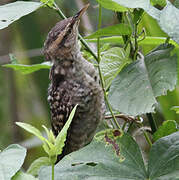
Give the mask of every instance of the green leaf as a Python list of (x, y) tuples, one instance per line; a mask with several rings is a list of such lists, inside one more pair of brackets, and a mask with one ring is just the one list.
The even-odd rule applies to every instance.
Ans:
[(138, 24), (139, 23), (143, 16), (141, 15), (145, 12), (144, 11), (143, 9), (134, 9), (133, 14), (134, 14), (133, 21), (134, 24)]
[(36, 2), (32, 2), (18, 1), (16, 2), (15, 2), (0, 6), (0, 29), (6, 28), (8, 26), (15, 21), (24, 16), (31, 13), (36, 10), (43, 5), (41, 4), (43, 3)]
[[(144, 40), (140, 41), (139, 40), (139, 45), (159, 45), (163, 43), (165, 43), (166, 39), (165, 37), (154, 37), (146, 36)], [(100, 38), (100, 43), (117, 43), (124, 44), (123, 41), (122, 36), (115, 36), (111, 37), (106, 37)], [(87, 39), (87, 42), (95, 42), (96, 44), (97, 40), (98, 39)], [(176, 46), (177, 48), (178, 46), (178, 45), (175, 41), (171, 40), (170, 39), (170, 43)]]
[(150, 3), (150, 0), (125, 0), (126, 1), (122, 0), (112, 0), (112, 1), (117, 3), (122, 6), (129, 8), (141, 8), (146, 11), (149, 15), (158, 20), (159, 20), (160, 15), (160, 11), (152, 6)]
[(107, 89), (110, 85), (112, 81), (122, 69), (125, 65), (131, 62), (131, 61), (128, 57), (126, 53), (123, 49), (118, 47), (115, 47), (101, 53), (102, 58), (100, 62), (100, 67), (102, 71), (104, 77), (106, 88)]
[(113, 10), (114, 11), (124, 12), (128, 10), (128, 9), (120, 5), (112, 0), (96, 0), (100, 5), (101, 3), (101, 6), (107, 9)]
[(152, 5), (155, 6), (153, 5), (158, 5), (162, 7), (163, 7), (167, 4), (166, 1), (167, 0), (151, 0)]
[(44, 143), (42, 147), (43, 147), (44, 151), (48, 154), (49, 157), (50, 155), (50, 146), (49, 148), (48, 144)]
[(163, 123), (159, 128), (154, 134), (153, 136), (153, 140), (156, 141), (161, 138), (165, 136), (169, 135), (177, 131), (178, 131), (177, 126), (177, 125), (176, 121), (172, 120), (167, 120), (169, 121), (164, 121)]
[(145, 9), (149, 7), (148, 6), (150, 5), (150, 0), (134, 0), (136, 1), (132, 0), (124, 0), (126, 1), (120, 0), (112, 0), (112, 1), (117, 3), (125, 7), (132, 8), (141, 8)]
[(123, 35), (130, 35), (132, 32), (130, 26), (126, 24), (124, 24), (120, 23), (122, 24), (118, 24), (111, 26), (109, 26), (105, 28), (100, 29), (92, 34), (84, 38), (88, 39), (91, 39), (100, 37), (105, 36)]
[(53, 145), (55, 142), (55, 137), (52, 131), (53, 130), (49, 130), (43, 125), (41, 126), (45, 129), (49, 142), (51, 142)]
[(44, 62), (44, 63), (32, 65), (15, 64), (7, 64), (2, 66), (4, 67), (11, 68), (22, 73), (23, 74), (29, 74), (42, 69), (50, 69), (52, 65), (51, 66), (50, 62)]
[(36, 136), (43, 142), (46, 142), (45, 138), (43, 137), (40, 131), (36, 128), (29, 124), (20, 122), (16, 122), (16, 124), (27, 131)]
[(176, 111), (177, 114), (179, 114), (179, 106), (174, 106), (170, 109)]
[(0, 179), (3, 180), (10, 180), (12, 176), (14, 176), (16, 172), (20, 169), (24, 161), (26, 154), (26, 149), (21, 146), (16, 144), (9, 145), (6, 149), (1, 152), (0, 153)]
[[(168, 1), (167, 0), (167, 4), (161, 11), (157, 9), (150, 5), (150, 1), (148, 0), (124, 0), (112, 0), (118, 4), (129, 8), (141, 8), (145, 10), (148, 14), (157, 20), (162, 30), (167, 33), (170, 37), (178, 43), (179, 43), (179, 34), (178, 25), (179, 9), (177, 8)], [(163, 2), (164, 4), (164, 1)]]
[(53, 7), (54, 1), (55, 0), (40, 0), (41, 2), (49, 6), (49, 7)]
[[(119, 130), (107, 130), (97, 134), (97, 140), (95, 140), (89, 145), (81, 149), (66, 156), (55, 166), (55, 174), (56, 180), (82, 180), (86, 179), (91, 180), (147, 180), (178, 180), (179, 178), (179, 132), (174, 133), (168, 136), (162, 138), (157, 141), (153, 144), (149, 156), (149, 160), (148, 169), (147, 173), (145, 167), (139, 147), (130, 135), (121, 133)], [(47, 180), (51, 179), (51, 167), (42, 167), (39, 173), (39, 180)]]
[(167, 0), (167, 5), (165, 7), (161, 12), (160, 19), (159, 18), (158, 22), (162, 30), (165, 32), (174, 40), (179, 44), (179, 36), (178, 21), (179, 13), (179, 9), (174, 6), (168, 1)]
[(176, 8), (179, 8), (179, 0), (175, 0), (173, 4)]
[(29, 168), (28, 167), (27, 173), (33, 175), (33, 176), (37, 176), (38, 174), (38, 172), (42, 166), (50, 166), (51, 164), (48, 157), (41, 157), (39, 158), (32, 162), (32, 163)]
[(148, 169), (149, 179), (152, 180), (179, 180), (179, 131), (168, 136), (162, 138), (155, 142), (152, 146), (151, 151), (150, 149), (149, 160)]
[(31, 125), (26, 123), (16, 122), (16, 124), (32, 134), (36, 136), (44, 143), (43, 146), (44, 151), (51, 157), (55, 155), (56, 157), (56, 149), (54, 144), (42, 136), (41, 132), (36, 128)]
[(57, 155), (61, 154), (64, 146), (65, 145), (64, 143), (66, 139), (67, 133), (67, 131), (72, 121), (76, 111), (76, 109), (78, 105), (75, 105), (75, 106), (71, 112), (67, 121), (62, 129), (56, 138), (55, 142), (56, 152)]
[(15, 176), (13, 176), (12, 180), (39, 180), (33, 176), (29, 174), (27, 174), (23, 172), (19, 171), (18, 174), (17, 172)]
[(177, 80), (177, 59), (176, 55), (172, 56), (170, 54), (174, 46), (170, 45), (163, 44), (150, 53), (144, 58), (138, 60), (123, 68), (119, 74), (113, 81), (110, 88), (109, 95), (109, 100), (111, 104), (114, 109), (126, 114), (133, 115), (138, 115), (143, 114), (149, 112), (153, 112), (155, 103), (157, 103), (156, 97), (166, 94), (168, 90), (172, 91), (175, 87)]
[[(55, 168), (55, 172), (56, 180), (76, 180), (74, 179), (83, 180), (85, 179), (92, 180), (144, 180), (146, 176), (146, 172), (144, 164), (140, 150), (137, 144), (132, 137), (127, 134), (122, 134), (124, 135), (119, 134), (119, 136), (115, 136), (116, 146), (121, 150), (117, 156), (114, 146), (110, 143), (102, 141), (98, 141), (94, 140), (91, 144), (81, 149), (66, 156), (57, 164)], [(40, 170), (39, 175), (39, 180), (49, 180), (51, 176), (51, 168), (44, 167)], [(115, 135), (116, 130), (106, 131), (106, 137), (112, 138), (111, 135), (113, 132)]]

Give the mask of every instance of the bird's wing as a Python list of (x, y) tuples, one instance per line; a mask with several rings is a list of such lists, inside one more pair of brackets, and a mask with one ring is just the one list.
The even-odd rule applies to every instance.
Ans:
[(51, 112), (52, 126), (53, 133), (54, 133), (56, 137), (62, 129), (68, 119), (70, 113), (74, 106), (71, 101), (71, 96), (73, 95), (69, 91), (71, 88), (65, 86), (69, 85), (64, 83), (62, 84), (61, 84), (57, 87), (53, 88), (51, 87), (49, 91), (49, 95), (48, 98), (50, 105)]

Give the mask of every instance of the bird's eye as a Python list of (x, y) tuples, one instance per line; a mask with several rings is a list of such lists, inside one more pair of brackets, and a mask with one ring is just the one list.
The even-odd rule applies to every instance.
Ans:
[(79, 17), (79, 13), (77, 13), (74, 17), (74, 18), (78, 18)]

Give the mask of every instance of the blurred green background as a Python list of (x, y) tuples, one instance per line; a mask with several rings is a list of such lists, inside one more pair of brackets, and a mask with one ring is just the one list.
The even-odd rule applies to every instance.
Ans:
[[(27, 75), (23, 75), (10, 69), (0, 67), (0, 125), (0, 150), (12, 143), (19, 143), (29, 148), (29, 152), (27, 158), (30, 164), (35, 158), (43, 155), (42, 148), (33, 148), (40, 142), (35, 139), (28, 140), (33, 137), (15, 125), (15, 121), (19, 121), (29, 123), (40, 129), (42, 124), (50, 127), (50, 118), (49, 107), (47, 101), (47, 92), (49, 81), (48, 74), (48, 70), (43, 70)], [(43, 62), (44, 60), (42, 47), (47, 35), (50, 30), (60, 18), (56, 12), (48, 8), (42, 8), (24, 17), (12, 24), (7, 28), (0, 31), (0, 65), (5, 64), (9, 62), (8, 54), (11, 53), (15, 54), (19, 63), (28, 64), (34, 64)], [(98, 21), (97, 17), (98, 11), (98, 7), (95, 0), (56, 0), (56, 2), (67, 17), (71, 16), (77, 12), (86, 3), (90, 2), (91, 5), (87, 12), (81, 21), (80, 27), (80, 31), (83, 36), (87, 35), (96, 30)], [(159, 118), (163, 120), (175, 120), (179, 123), (179, 117), (175, 112), (169, 109), (173, 106), (179, 105), (179, 85), (175, 91), (169, 93), (165, 96), (159, 98), (159, 103), (157, 107), (157, 111), (156, 118)], [(140, 30), (145, 27), (148, 36), (155, 36), (162, 37), (167, 35), (163, 32), (162, 32), (154, 19), (153, 19), (145, 13), (140, 24)], [(111, 11), (103, 9), (102, 14), (103, 27), (117, 23), (116, 15)], [(141, 51), (145, 54), (151, 50), (154, 46), (149, 44), (148, 46), (142, 47)], [(1, 0), (0, 5), (13, 2), (12, 0)], [(33, 160), (31, 154), (31, 153), (33, 153)], [(177, 51), (179, 58), (179, 51)]]

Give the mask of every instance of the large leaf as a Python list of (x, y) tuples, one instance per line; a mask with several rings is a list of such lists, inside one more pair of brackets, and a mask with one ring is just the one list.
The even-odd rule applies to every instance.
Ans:
[(27, 174), (23, 172), (19, 171), (15, 176), (13, 176), (12, 180), (39, 180), (33, 176), (29, 174)]
[(105, 9), (110, 9), (110, 10), (122, 12), (127, 11), (127, 8), (124, 7), (120, 5), (112, 0), (97, 0), (98, 3), (102, 5), (102, 7), (107, 8)]
[(54, 1), (55, 0), (39, 0), (43, 3), (46, 4), (50, 7), (53, 7)]
[(126, 1), (120, 0), (113, 0), (113, 2), (115, 2), (123, 6), (130, 8), (140, 8), (147, 9), (148, 8), (150, 4), (150, 0), (134, 0), (136, 1), (132, 0), (124, 0)]
[(51, 64), (50, 62), (43, 62), (45, 63), (31, 65), (17, 64), (7, 64), (2, 66), (4, 67), (11, 68), (22, 73), (23, 74), (29, 74), (42, 69), (50, 69), (52, 65)]
[(126, 25), (128, 24), (124, 24), (120, 23), (122, 24), (118, 24), (104, 28), (100, 29), (92, 34), (84, 38), (89, 39), (96, 38), (104, 36), (108, 36), (121, 35), (128, 35), (132, 33), (130, 26)]
[[(86, 179), (91, 180), (147, 180), (179, 180), (179, 132), (170, 135), (160, 139), (153, 144), (149, 155), (148, 173), (146, 171), (140, 150), (137, 144), (132, 137), (127, 134), (122, 134), (117, 130), (106, 130), (100, 134), (99, 139), (94, 141), (89, 145), (78, 151), (70, 154), (63, 159), (56, 165), (55, 170), (55, 180), (82, 180)], [(47, 180), (51, 179), (51, 167), (45, 167), (40, 170), (39, 177), (40, 180)], [(101, 134), (105, 136), (100, 135)]]
[(167, 120), (169, 121), (164, 121), (163, 123), (154, 134), (153, 137), (154, 141), (158, 140), (158, 139), (171, 134), (177, 131), (178, 131), (177, 126), (177, 125), (176, 121), (172, 120)]
[[(166, 37), (154, 37), (146, 36), (144, 40), (140, 41), (139, 40), (139, 45), (159, 45), (163, 43), (165, 43), (166, 39)], [(115, 36), (111, 37), (104, 37), (100, 38), (100, 43), (113, 43), (124, 44), (122, 37), (123, 36)], [(178, 48), (178, 44), (175, 41), (171, 40), (170, 39), (170, 43), (174, 45)], [(87, 42), (95, 42), (96, 44), (97, 40), (98, 39), (87, 39)]]
[(39, 169), (43, 166), (50, 166), (51, 164), (51, 163), (48, 157), (41, 157), (33, 161), (29, 168), (28, 167), (27, 173), (33, 175), (33, 176), (37, 176), (38, 174)]
[(164, 32), (165, 32), (174, 40), (179, 44), (179, 24), (178, 26), (179, 18), (179, 9), (174, 6), (168, 1), (166, 6), (165, 7), (161, 12), (160, 18), (159, 21), (158, 20), (160, 26)]
[[(137, 144), (129, 135), (125, 134), (118, 136), (115, 135), (116, 142), (114, 145), (111, 137), (107, 135), (111, 133), (111, 132), (115, 134), (116, 130), (108, 132), (105, 136), (107, 142), (98, 141), (94, 141), (88, 146), (76, 152), (72, 153), (61, 160), (55, 167), (55, 180), (82, 180), (86, 179), (91, 180), (133, 180), (139, 179), (141, 180), (146, 178), (146, 172), (141, 153)], [(41, 168), (39, 175), (39, 180), (47, 180), (51, 179), (51, 167)], [(116, 152), (116, 145), (120, 150), (120, 152)]]
[(0, 179), (3, 180), (10, 180), (12, 176), (14, 176), (16, 172), (20, 169), (24, 161), (26, 154), (26, 149), (21, 146), (17, 145), (18, 144), (15, 144), (8, 146), (6, 149), (1, 152), (0, 153)]
[[(111, 0), (114, 2), (125, 7), (132, 8), (141, 8), (145, 10), (148, 14), (157, 20), (159, 24), (163, 31), (167, 33), (170, 37), (178, 43), (179, 43), (179, 28), (178, 23), (179, 13), (179, 9), (177, 8), (168, 1), (167, 0), (167, 5), (161, 11), (150, 5), (150, 0), (124, 0)], [(166, 3), (163, 0), (162, 4)]]
[(168, 136), (162, 138), (157, 141), (153, 145), (150, 152), (149, 157), (148, 171), (149, 177), (150, 180), (179, 180), (179, 131)]
[(164, 7), (166, 4), (166, 0), (151, 0), (152, 5), (158, 5), (162, 7)]
[(2, 29), (8, 26), (15, 21), (24, 16), (30, 13), (31, 13), (37, 9), (42, 6), (42, 3), (37, 2), (33, 2), (17, 1), (18, 2), (11, 3), (4, 5), (0, 6), (0, 29)]
[(157, 19), (159, 19), (160, 13), (160, 11), (152, 6), (151, 7), (150, 0), (125, 0), (126, 1), (122, 0), (112, 0), (113, 2), (118, 3), (118, 4), (128, 8), (141, 8), (143, 9), (150, 15), (154, 18)]
[(179, 8), (179, 0), (175, 0), (173, 4), (176, 8)]
[(153, 112), (155, 103), (157, 104), (156, 97), (166, 94), (168, 90), (173, 90), (176, 84), (177, 80), (177, 59), (176, 55), (172, 56), (171, 57), (170, 53), (174, 46), (170, 45), (163, 44), (156, 49), (145, 57), (132, 63), (123, 69), (119, 74), (113, 81), (109, 93), (109, 99), (111, 104), (114, 109), (129, 115), (137, 115), (149, 112)]
[(102, 57), (102, 58), (100, 62), (100, 67), (102, 71), (104, 77), (106, 89), (109, 87), (112, 81), (122, 69), (125, 65), (131, 62), (126, 53), (123, 49), (118, 47), (115, 47), (101, 53)]

